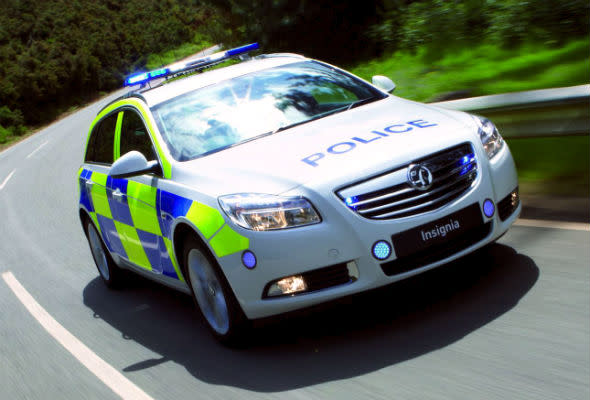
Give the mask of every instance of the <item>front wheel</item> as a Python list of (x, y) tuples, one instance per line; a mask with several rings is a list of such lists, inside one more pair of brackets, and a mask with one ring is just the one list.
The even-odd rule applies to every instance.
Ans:
[(104, 283), (110, 288), (117, 288), (121, 287), (124, 279), (123, 272), (115, 263), (105, 247), (93, 223), (87, 220), (86, 228), (87, 236), (91, 252), (100, 275)]
[(209, 329), (218, 340), (225, 344), (232, 345), (239, 345), (244, 343), (248, 329), (248, 321), (237, 302), (234, 295), (214, 259), (204, 251), (197, 241), (191, 238), (187, 240), (184, 247), (183, 258), (186, 268), (187, 276), (192, 292), (194, 300)]

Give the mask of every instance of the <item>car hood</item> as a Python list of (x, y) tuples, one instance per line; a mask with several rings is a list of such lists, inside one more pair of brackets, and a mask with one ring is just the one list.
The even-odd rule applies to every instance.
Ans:
[(461, 142), (475, 139), (476, 130), (467, 114), (438, 108), (392, 96), (385, 99), (301, 125), (194, 160), (175, 164), (174, 179), (180, 183), (198, 187), (199, 191), (215, 196), (234, 193), (283, 193), (300, 185), (329, 184), (336, 186), (382, 171), (391, 169), (415, 159)]

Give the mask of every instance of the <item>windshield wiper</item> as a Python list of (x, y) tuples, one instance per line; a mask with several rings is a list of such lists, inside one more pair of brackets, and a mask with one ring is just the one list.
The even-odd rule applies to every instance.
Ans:
[(349, 104), (347, 108), (347, 111), (353, 108), (355, 108), (362, 105), (367, 104), (376, 100), (380, 99), (380, 97), (370, 97), (368, 98), (367, 98), (355, 101)]
[(380, 97), (371, 97), (355, 101), (347, 105), (330, 110), (323, 113), (318, 114), (309, 119), (305, 120), (292, 124), (284, 126), (279, 127), (273, 131), (268, 132), (257, 137), (263, 136), (272, 135), (279, 132), (319, 119), (323, 118), (330, 115), (338, 113), (343, 111), (347, 111), (351, 109), (380, 99)]

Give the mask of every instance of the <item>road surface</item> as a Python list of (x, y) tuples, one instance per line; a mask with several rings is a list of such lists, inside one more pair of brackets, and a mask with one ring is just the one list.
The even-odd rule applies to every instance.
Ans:
[(81, 161), (88, 125), (107, 98), (63, 119), (0, 154), (0, 382), (0, 399), (111, 399), (120, 397), (166, 399), (267, 399), (589, 399), (590, 364), (590, 234), (584, 225), (534, 224), (513, 227), (497, 244), (458, 262), (376, 292), (351, 298), (314, 312), (279, 321), (259, 329), (252, 347), (236, 351), (218, 345), (198, 318), (188, 297), (139, 279), (122, 291), (109, 291), (99, 279), (78, 219), (75, 176)]

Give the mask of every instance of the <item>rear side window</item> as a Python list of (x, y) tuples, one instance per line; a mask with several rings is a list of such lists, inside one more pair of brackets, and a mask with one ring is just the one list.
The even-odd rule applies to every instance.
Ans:
[(130, 151), (134, 150), (143, 154), (148, 161), (155, 160), (157, 159), (147, 130), (140, 116), (135, 111), (129, 110), (125, 110), (124, 112), (121, 130), (120, 149), (120, 155), (122, 156)]
[(93, 163), (112, 164), (113, 162), (113, 153), (114, 141), (117, 118), (117, 114), (115, 113), (105, 118), (97, 124), (92, 133), (88, 143), (85, 162)]

